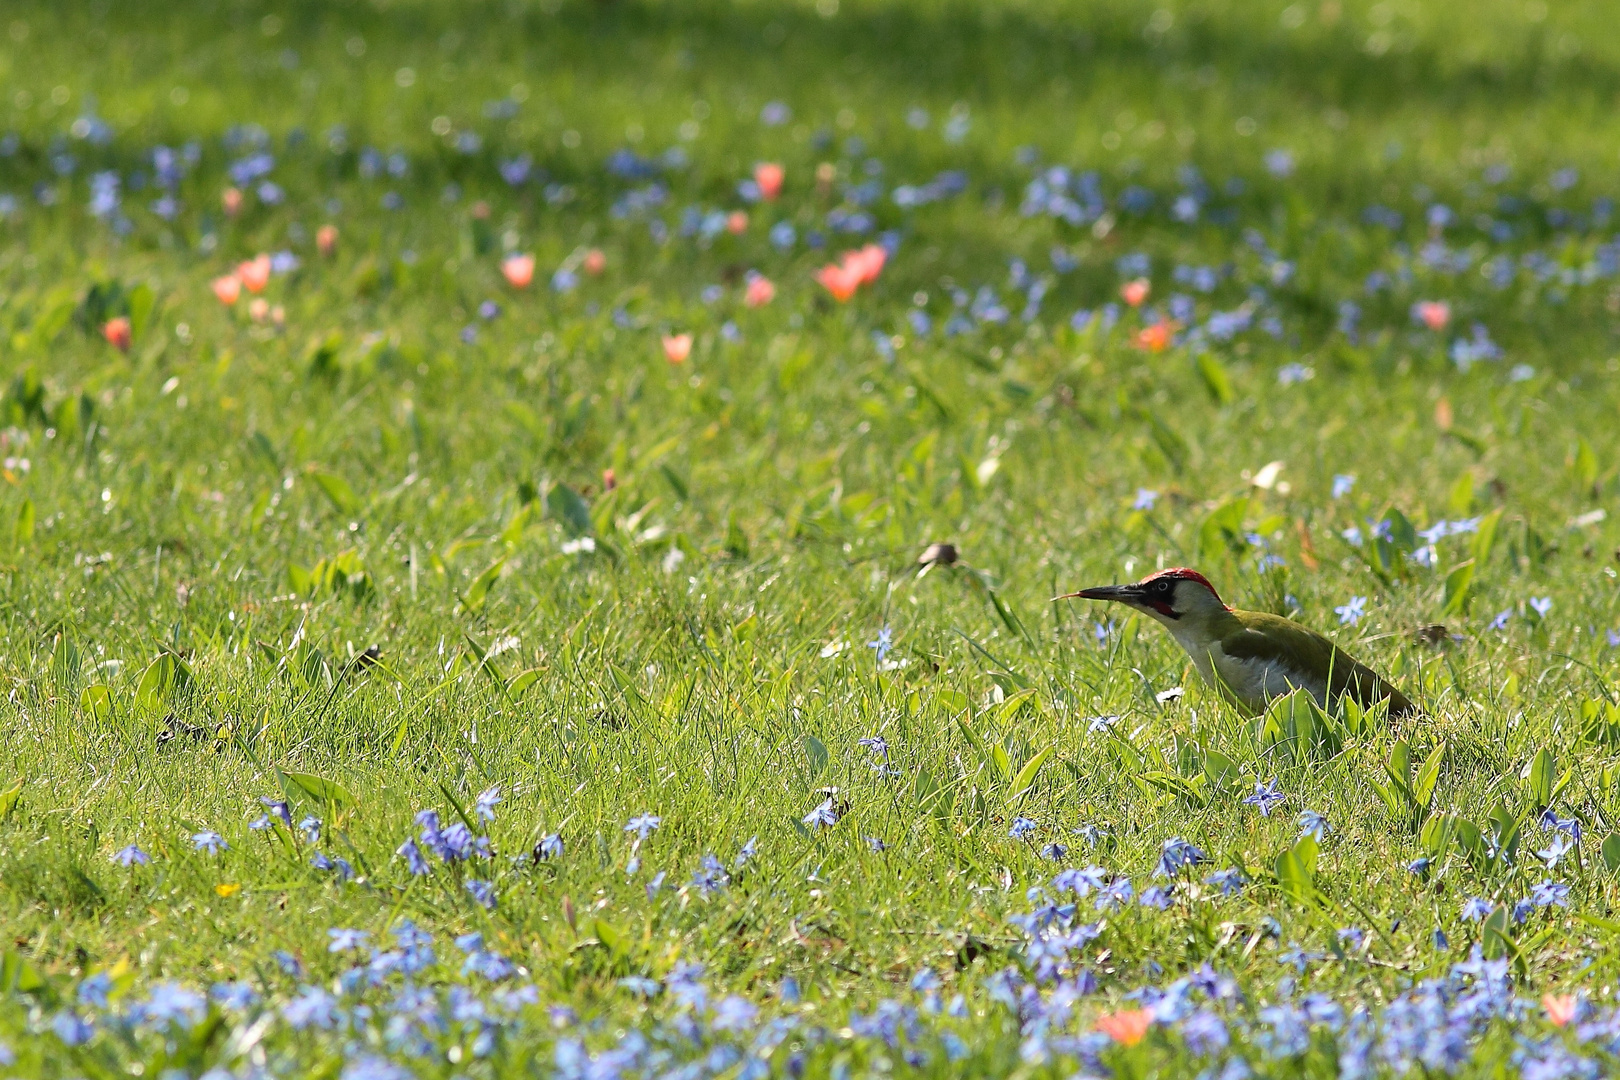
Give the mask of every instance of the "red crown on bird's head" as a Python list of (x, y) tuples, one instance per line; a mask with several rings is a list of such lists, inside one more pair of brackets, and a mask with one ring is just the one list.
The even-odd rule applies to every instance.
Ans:
[[(1193, 569), (1184, 567), (1176, 567), (1158, 571), (1143, 578), (1138, 584), (1145, 584), (1159, 580), (1190, 581), (1198, 583), (1208, 590), (1216, 599), (1220, 600), (1218, 592), (1205, 576)], [(1230, 607), (1222, 602), (1223, 606)]]

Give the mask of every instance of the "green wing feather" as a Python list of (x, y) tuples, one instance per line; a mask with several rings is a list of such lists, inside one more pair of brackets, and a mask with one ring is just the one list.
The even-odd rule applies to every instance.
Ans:
[(1242, 611), (1233, 613), (1239, 626), (1221, 639), (1221, 649), (1226, 655), (1241, 659), (1276, 659), (1304, 671), (1329, 671), (1329, 698), (1337, 699), (1347, 694), (1363, 708), (1387, 699), (1391, 716), (1400, 717), (1415, 712), (1413, 704), (1405, 695), (1369, 668), (1354, 659), (1324, 636), (1291, 620), (1270, 613)]

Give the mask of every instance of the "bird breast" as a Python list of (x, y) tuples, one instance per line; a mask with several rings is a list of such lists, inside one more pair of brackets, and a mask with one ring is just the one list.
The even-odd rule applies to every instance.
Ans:
[(1298, 689), (1306, 689), (1320, 705), (1326, 701), (1327, 691), (1325, 680), (1309, 675), (1295, 666), (1275, 658), (1233, 657), (1224, 653), (1218, 642), (1211, 642), (1201, 656), (1189, 649), (1201, 676), (1216, 689), (1224, 688), (1245, 707), (1256, 712), (1263, 710), (1269, 701)]

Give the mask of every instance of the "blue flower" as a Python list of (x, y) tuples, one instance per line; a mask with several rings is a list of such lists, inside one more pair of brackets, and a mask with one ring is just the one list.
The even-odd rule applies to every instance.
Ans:
[(258, 1002), (258, 994), (248, 983), (237, 981), (224, 981), (213, 984), (209, 992), (209, 998), (223, 1010), (235, 1012), (244, 1012)]
[(1364, 943), (1365, 935), (1364, 931), (1357, 927), (1347, 927), (1336, 930), (1336, 937), (1341, 946), (1350, 951), (1359, 950)]
[(1268, 817), (1272, 807), (1282, 802), (1287, 798), (1278, 789), (1278, 781), (1274, 778), (1264, 783), (1256, 782), (1254, 792), (1241, 801), (1246, 805), (1251, 805), (1257, 807), (1263, 817)]
[(1553, 605), (1551, 597), (1531, 597), (1528, 602), (1530, 608), (1534, 610), (1539, 618), (1545, 619), (1549, 613)]
[(211, 855), (216, 855), (230, 847), (218, 833), (211, 830), (206, 830), (195, 834), (191, 838), (196, 850), (205, 852)]
[(1224, 897), (1240, 894), (1247, 880), (1241, 872), (1234, 868), (1211, 873), (1205, 879), (1205, 883), (1216, 886)]
[(630, 820), (624, 827), (625, 832), (636, 832), (638, 840), (645, 840), (650, 833), (658, 829), (661, 824), (661, 818), (656, 815), (644, 812)]
[(108, 1008), (109, 995), (113, 985), (111, 978), (106, 972), (102, 971), (89, 976), (80, 983), (76, 992), (76, 998), (79, 1004), (101, 1009)]
[(534, 849), (537, 857), (543, 859), (551, 859), (561, 856), (564, 852), (565, 844), (559, 833), (553, 833), (543, 836)]
[(1356, 477), (1351, 474), (1338, 474), (1333, 477), (1331, 493), (1332, 498), (1336, 500), (1342, 498), (1352, 490), (1356, 482)]
[(891, 627), (885, 626), (880, 629), (876, 639), (867, 643), (867, 647), (875, 650), (876, 658), (881, 663), (893, 647), (893, 637)]
[(1538, 907), (1555, 906), (1568, 907), (1567, 899), (1569, 890), (1569, 885), (1548, 880), (1544, 880), (1535, 886), (1532, 890), (1530, 898)]
[(733, 869), (741, 869), (753, 860), (756, 854), (758, 837), (756, 835), (748, 840), (740, 849), (733, 862)]
[(1461, 906), (1461, 916), (1465, 921), (1476, 922), (1484, 920), (1494, 909), (1494, 905), (1483, 897), (1474, 897), (1466, 900)]
[(1339, 617), (1341, 625), (1356, 625), (1365, 615), (1367, 598), (1363, 596), (1354, 596), (1346, 604), (1335, 607), (1335, 612)]
[(839, 820), (839, 814), (833, 798), (829, 797), (801, 819), (805, 826), (819, 826), (825, 828), (829, 828), (836, 825)]
[(328, 951), (332, 953), (351, 951), (360, 951), (368, 948), (370, 935), (368, 931), (346, 928), (330, 928), (328, 932), (329, 942)]
[(1138, 488), (1133, 504), (1133, 509), (1143, 511), (1149, 511), (1153, 509), (1159, 497), (1159, 492), (1146, 488)]
[(1015, 839), (1022, 839), (1038, 829), (1037, 822), (1024, 817), (1017, 817), (1011, 826), (1008, 835)]
[(864, 737), (857, 740), (857, 744), (868, 749), (873, 753), (880, 756), (886, 760), (889, 755), (889, 745), (885, 739), (879, 735)]
[(1313, 810), (1308, 809), (1301, 812), (1298, 819), (1298, 826), (1300, 830), (1300, 837), (1311, 836), (1319, 842), (1324, 838), (1325, 834), (1333, 831), (1331, 826), (1321, 814)]
[(431, 866), (422, 852), (415, 839), (407, 839), (397, 850), (397, 854), (405, 858), (407, 864), (408, 872), (414, 876), (425, 875), (431, 871)]
[(745, 999), (732, 994), (715, 1005), (714, 1015), (710, 1022), (712, 1029), (719, 1031), (745, 1031), (753, 1025), (758, 1015), (758, 1007)]
[(496, 815), (495, 807), (502, 802), (501, 786), (497, 784), (487, 789), (478, 795), (475, 802), (475, 817), (482, 822), (492, 822)]
[(52, 1029), (59, 1039), (67, 1046), (74, 1047), (82, 1045), (90, 1040), (94, 1033), (94, 1029), (90, 1023), (71, 1010), (64, 1010), (56, 1014), (52, 1021)]
[(1191, 868), (1208, 861), (1206, 855), (1198, 848), (1183, 838), (1177, 837), (1165, 841), (1155, 873), (1156, 877), (1177, 877), (1182, 870)]
[(112, 856), (113, 861), (125, 867), (131, 867), (135, 865), (150, 865), (151, 857), (137, 846), (132, 844), (121, 849)]
[[(714, 855), (706, 854), (701, 861), (699, 869), (693, 873), (692, 885), (704, 896), (708, 896), (726, 887), (730, 881), (730, 876), (724, 867)], [(653, 890), (653, 885), (649, 884), (649, 896)], [(663, 875), (654, 881), (660, 884)]]
[(282, 1018), (295, 1030), (302, 1030), (312, 1027), (329, 1030), (337, 1025), (339, 1018), (336, 998), (317, 986), (304, 986), (297, 997), (282, 1007)]
[(1060, 843), (1052, 842), (1041, 848), (1039, 853), (1042, 858), (1055, 862), (1063, 860), (1068, 852), (1068, 848)]
[(1513, 614), (1513, 609), (1505, 609), (1494, 616), (1488, 625), (1488, 630), (1500, 630), (1504, 628)]
[(1144, 907), (1153, 908), (1159, 910), (1164, 910), (1168, 908), (1172, 900), (1170, 890), (1160, 886), (1152, 886), (1143, 890), (1139, 897), (1139, 904)]
[(1054, 892), (1070, 891), (1083, 898), (1093, 891), (1104, 888), (1109, 873), (1100, 867), (1093, 866), (1082, 869), (1072, 868), (1061, 871), (1051, 880), (1050, 887)]
[(497, 898), (493, 885), (489, 882), (477, 879), (468, 879), (465, 884), (467, 890), (478, 904), (487, 909), (492, 909), (496, 906)]

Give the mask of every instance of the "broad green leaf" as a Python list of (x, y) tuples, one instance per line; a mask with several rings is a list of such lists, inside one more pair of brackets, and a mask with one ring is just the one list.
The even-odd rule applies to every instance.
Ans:
[(823, 741), (813, 735), (805, 735), (802, 739), (802, 747), (805, 754), (811, 780), (815, 780), (828, 765), (830, 758), (828, 749)]
[(155, 305), (155, 294), (149, 285), (143, 283), (138, 285), (129, 293), (127, 298), (132, 339), (137, 342), (141, 340), (148, 325)]
[(1279, 884), (1285, 895), (1299, 903), (1308, 903), (1316, 897), (1316, 890), (1314, 881), (1318, 852), (1317, 844), (1312, 837), (1306, 836), (1293, 846), (1279, 855), (1276, 861), (1276, 873)]
[(339, 811), (354, 807), (357, 801), (354, 795), (337, 782), (313, 774), (290, 772), (277, 769), (276, 774), (284, 793), (290, 801), (329, 804)]
[(8, 820), (18, 807), (24, 787), (23, 782), (19, 780), (10, 788), (0, 793), (0, 823)]
[(592, 929), (593, 935), (612, 953), (616, 956), (623, 956), (629, 951), (630, 939), (626, 933), (620, 930), (604, 919), (598, 917), (593, 920)]
[(1208, 514), (1200, 525), (1198, 537), (1198, 551), (1201, 558), (1212, 559), (1220, 555), (1244, 550), (1247, 546), (1244, 525), (1250, 502), (1246, 496), (1227, 500)]
[(311, 478), (338, 511), (347, 516), (354, 516), (360, 509), (360, 500), (346, 480), (336, 474), (317, 470), (311, 474)]
[(1583, 491), (1590, 489), (1595, 485), (1599, 470), (1599, 465), (1596, 455), (1587, 439), (1582, 435), (1578, 439), (1571, 466), (1571, 474), (1576, 486)]
[(1511, 921), (1507, 908), (1498, 906), (1485, 920), (1482, 927), (1481, 942), (1484, 954), (1488, 959), (1496, 959), (1504, 956), (1517, 957), (1517, 951), (1511, 938)]
[(136, 707), (146, 712), (158, 712), (164, 708), (178, 691), (186, 687), (190, 680), (190, 672), (186, 665), (169, 652), (162, 652), (149, 663), (137, 685), (135, 699)]
[(994, 743), (989, 746), (990, 760), (1000, 778), (1005, 781), (1011, 781), (1013, 774), (1011, 761), (1004, 747), (999, 743)]
[(1028, 706), (1032, 704), (1036, 696), (1036, 691), (1031, 688), (1020, 690), (1006, 697), (996, 711), (995, 716), (995, 721), (998, 726), (1009, 724)]
[(1449, 616), (1463, 613), (1470, 598), (1470, 591), (1475, 572), (1476, 562), (1470, 559), (1454, 567), (1447, 575), (1444, 582), (1442, 597), (1442, 616)]
[(561, 524), (572, 537), (589, 535), (592, 527), (589, 505), (582, 496), (568, 485), (559, 482), (552, 485), (546, 496), (546, 504), (549, 514)]
[(1202, 768), (1212, 788), (1218, 791), (1226, 789), (1236, 783), (1241, 777), (1241, 768), (1230, 758), (1219, 751), (1209, 750), (1204, 753)]
[(1424, 851), (1432, 859), (1439, 859), (1444, 853), (1452, 834), (1454, 819), (1453, 815), (1447, 814), (1431, 817), (1425, 822), (1420, 831), (1419, 840)]
[(1473, 506), (1475, 485), (1472, 472), (1464, 470), (1452, 487), (1448, 496), (1448, 506), (1452, 513), (1459, 515), (1466, 515)]
[(1032, 787), (1041, 768), (1052, 754), (1053, 748), (1049, 746), (1035, 755), (1022, 767), (1014, 778), (1011, 786), (1013, 799), (1021, 797)]
[(1400, 740), (1393, 746), (1390, 758), (1386, 766), (1386, 771), (1404, 793), (1410, 796), (1413, 783), (1410, 746), (1405, 740)]
[(472, 582), (463, 598), (464, 607), (470, 612), (475, 613), (481, 611), (492, 587), (499, 578), (507, 560), (507, 556), (504, 555), (493, 563)]
[(35, 507), (31, 498), (25, 498), (19, 508), (15, 522), (13, 531), (15, 543), (20, 546), (30, 541), (34, 535), (35, 527)]
[(1503, 512), (1500, 508), (1486, 515), (1482, 519), (1471, 543), (1471, 554), (1476, 565), (1484, 566), (1490, 556)]
[(1602, 841), (1601, 850), (1601, 856), (1607, 870), (1611, 873), (1620, 872), (1620, 833), (1612, 833)]
[(1207, 391), (1214, 402), (1219, 405), (1229, 404), (1235, 396), (1230, 378), (1225, 368), (1213, 352), (1206, 351), (1200, 354), (1197, 362), (1198, 370)]
[(1552, 799), (1555, 771), (1555, 763), (1549, 748), (1541, 747), (1520, 772), (1526, 795), (1536, 808), (1541, 809), (1549, 805)]
[(1592, 927), (1612, 933), (1620, 933), (1620, 921), (1600, 917), (1580, 912), (1575, 912), (1574, 917)]
[(981, 759), (987, 759), (987, 754), (985, 744), (969, 723), (965, 713), (957, 717), (958, 728), (970, 745)]
[(113, 700), (110, 688), (102, 684), (93, 684), (85, 688), (81, 693), (80, 703), (82, 710), (96, 721), (104, 721), (112, 712)]
[(507, 694), (515, 699), (520, 696), (538, 680), (542, 673), (540, 669), (528, 669), (514, 676), (507, 685)]
[(1413, 787), (1414, 799), (1419, 809), (1428, 809), (1437, 784), (1446, 749), (1445, 744), (1441, 743), (1435, 747), (1419, 771)]

